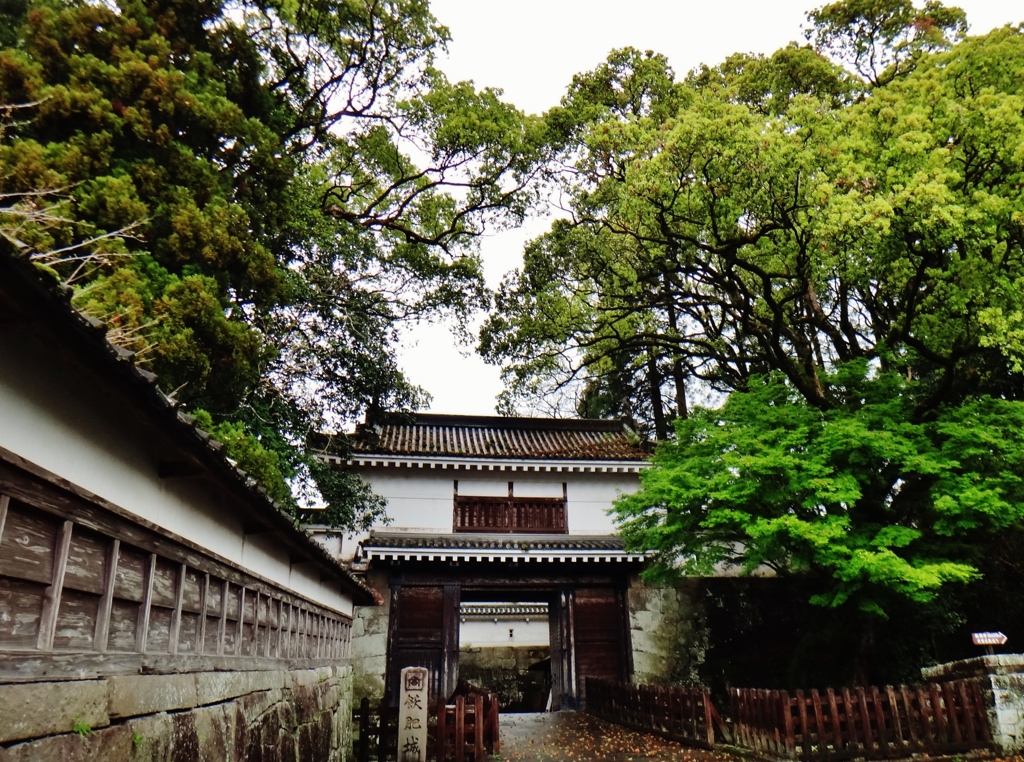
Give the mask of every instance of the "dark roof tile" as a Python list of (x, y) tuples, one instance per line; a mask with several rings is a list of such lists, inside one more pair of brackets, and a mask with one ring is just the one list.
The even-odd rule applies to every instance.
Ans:
[(402, 421), (374, 426), (363, 424), (352, 438), (353, 451), (358, 454), (493, 458), (615, 460), (641, 461), (646, 458), (645, 450), (621, 420), (555, 419), (417, 414), (408, 416)]

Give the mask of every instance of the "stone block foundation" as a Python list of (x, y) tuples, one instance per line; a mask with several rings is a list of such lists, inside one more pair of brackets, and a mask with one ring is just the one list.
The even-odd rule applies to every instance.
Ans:
[(0, 684), (0, 762), (99, 762), (103, 760), (141, 762), (255, 762), (343, 762), (349, 758), (351, 745), (352, 669), (347, 665), (288, 671), (210, 672), (177, 674), (118, 676), (95, 680)]
[(996, 750), (1004, 754), (1024, 752), (1024, 654), (982, 656), (922, 669), (925, 680), (952, 680), (970, 678), (981, 678), (983, 693), (986, 699), (990, 726)]

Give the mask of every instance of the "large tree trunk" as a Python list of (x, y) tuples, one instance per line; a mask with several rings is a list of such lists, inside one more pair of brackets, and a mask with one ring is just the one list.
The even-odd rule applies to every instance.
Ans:
[(661, 392), (661, 374), (657, 366), (657, 361), (653, 352), (648, 351), (647, 360), (650, 399), (656, 439), (662, 441), (668, 439), (668, 427), (664, 412), (664, 405)]

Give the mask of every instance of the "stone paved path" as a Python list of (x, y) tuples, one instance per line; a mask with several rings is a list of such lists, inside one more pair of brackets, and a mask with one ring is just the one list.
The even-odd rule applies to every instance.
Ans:
[(661, 762), (670, 760), (684, 762), (736, 762), (737, 758), (687, 747), (654, 736), (636, 732), (582, 713), (565, 711), (545, 714), (502, 714), (500, 718), (501, 753), (499, 759), (511, 762), (564, 762), (571, 760), (594, 762)]

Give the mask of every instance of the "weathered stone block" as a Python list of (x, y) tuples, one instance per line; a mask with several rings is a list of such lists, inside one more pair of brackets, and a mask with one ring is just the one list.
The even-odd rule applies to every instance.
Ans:
[(292, 686), (310, 686), (315, 685), (320, 682), (318, 674), (316, 670), (311, 669), (307, 670), (297, 670), (289, 673), (290, 681)]
[(198, 704), (203, 705), (217, 703), (249, 693), (283, 688), (285, 681), (284, 674), (279, 671), (250, 671), (246, 672), (214, 672), (196, 673), (195, 678)]
[[(137, 762), (199, 762), (206, 759), (221, 762), (297, 762), (301, 760), (341, 761), (350, 745), (352, 668), (348, 664), (293, 672), (201, 673), (186, 675), (149, 675), (111, 678), (107, 680), (1, 687), (25, 689), (41, 686), (44, 691), (62, 687), (79, 688), (91, 682), (95, 703), (103, 711), (91, 727), (110, 722), (111, 711), (125, 722), (97, 731), (85, 731), (86, 722), (79, 717), (81, 736), (63, 727), (47, 736), (0, 748), (0, 762), (48, 762), (55, 760), (78, 762), (126, 761)], [(35, 697), (33, 708), (58, 706), (49, 695)], [(0, 722), (14, 723), (13, 715), (0, 709)], [(154, 706), (174, 712), (154, 711)]]
[(78, 722), (82, 728), (95, 729), (109, 725), (106, 685), (104, 681), (69, 681), (62, 682), (0, 685), (0, 743), (70, 732)]
[(172, 746), (172, 751), (175, 762), (200, 762), (200, 742), (197, 731), (194, 711), (185, 713), (177, 714), (173, 717)]
[(329, 760), (331, 745), (331, 730), (330, 715), (325, 713), (318, 717), (316, 721), (300, 726), (298, 737), (298, 757), (302, 760)]
[(231, 705), (200, 707), (191, 713), (194, 720), (194, 727), (201, 754), (201, 760), (228, 760), (233, 759), (234, 721), (235, 713), (226, 708)]
[(173, 721), (170, 715), (163, 713), (132, 719), (125, 723), (123, 727), (127, 727), (132, 736), (132, 756), (128, 757), (133, 762), (172, 762), (172, 752)]
[(53, 736), (13, 746), (6, 750), (0, 758), (4, 762), (97, 762), (101, 760), (130, 760), (132, 756), (132, 735), (128, 728), (120, 726), (80, 735), (74, 733)]
[(109, 677), (109, 697), (108, 712), (111, 717), (125, 717), (136, 716), (180, 709), (192, 708), (198, 705), (195, 676), (191, 674), (177, 675), (142, 675)]

